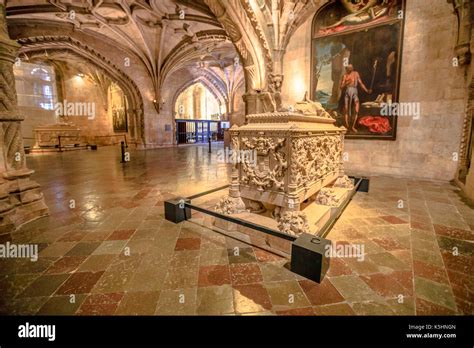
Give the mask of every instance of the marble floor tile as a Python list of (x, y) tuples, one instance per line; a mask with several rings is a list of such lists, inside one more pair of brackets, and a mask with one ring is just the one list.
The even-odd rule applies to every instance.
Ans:
[(264, 283), (264, 285), (268, 292), (272, 303), (272, 307), (273, 311), (284, 310), (295, 308), (301, 308), (308, 307), (311, 305), (303, 290), (297, 281), (293, 280), (294, 281), (284, 281)]
[[(0, 235), (0, 242), (33, 243), (38, 245), (39, 259), (35, 262), (29, 260), (0, 259), (0, 314), (50, 315), (278, 315), (433, 315), (474, 314), (474, 258), (472, 244), (474, 240), (474, 209), (464, 202), (455, 185), (377, 176), (371, 178), (369, 193), (357, 193), (327, 236), (333, 243), (364, 245), (364, 259), (345, 257), (331, 258), (329, 269), (320, 285), (289, 271), (290, 260), (248, 244), (252, 240), (240, 241), (213, 230), (212, 218), (194, 212), (190, 220), (177, 224), (165, 220), (163, 202), (168, 199), (196, 194), (229, 183), (231, 167), (211, 161), (203, 163), (198, 150), (208, 151), (198, 146), (132, 152), (133, 160), (124, 167), (116, 159), (116, 147), (103, 147), (92, 156), (90, 152), (78, 151), (47, 156), (28, 155), (28, 167), (36, 171), (33, 178), (41, 184), (51, 215), (25, 225), (15, 232)], [(76, 209), (69, 209), (67, 205), (72, 196), (76, 201)]]
[(233, 288), (229, 285), (224, 285), (220, 286), (215, 286), (198, 288), (197, 295), (196, 314), (201, 315), (216, 315), (229, 314), (234, 313), (233, 296)]

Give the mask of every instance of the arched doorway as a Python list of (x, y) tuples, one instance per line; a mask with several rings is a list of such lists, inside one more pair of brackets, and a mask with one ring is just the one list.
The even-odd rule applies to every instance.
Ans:
[(176, 125), (176, 140), (178, 144), (207, 142), (210, 138), (213, 141), (219, 141), (223, 140), (223, 133), (226, 123), (222, 124), (227, 118), (226, 104), (224, 98), (211, 90), (204, 84), (199, 81), (193, 83), (180, 92), (176, 99), (174, 107), (174, 114)]

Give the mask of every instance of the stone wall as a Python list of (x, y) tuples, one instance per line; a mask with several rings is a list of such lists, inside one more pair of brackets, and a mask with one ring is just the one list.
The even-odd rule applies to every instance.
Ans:
[(64, 77), (63, 88), (64, 99), (69, 103), (91, 103), (95, 105), (95, 115), (93, 119), (85, 115), (77, 115), (68, 117), (68, 122), (72, 123), (81, 129), (81, 136), (85, 141), (101, 145), (107, 145), (122, 140), (117, 137), (115, 139), (103, 137), (102, 136), (114, 135), (118, 134), (113, 132), (112, 119), (107, 109), (107, 102), (99, 89), (89, 78), (69, 74)]
[[(84, 142), (88, 142), (92, 144), (105, 145), (115, 144), (123, 139), (116, 137), (107, 137), (114, 135), (121, 135), (125, 133), (116, 133), (113, 131), (112, 118), (111, 114), (107, 108), (107, 96), (86, 76), (80, 77), (75, 74), (69, 73), (63, 77), (62, 86), (64, 100), (57, 100), (62, 103), (65, 99), (68, 103), (89, 103), (94, 104), (95, 116), (90, 118), (86, 115), (72, 115), (68, 117), (67, 121), (72, 123), (81, 129), (81, 136)], [(25, 145), (33, 146), (35, 142), (34, 138), (35, 134), (34, 130), (37, 126), (55, 124), (58, 120), (54, 110), (48, 110), (38, 107), (19, 106), (19, 110), (25, 118), (22, 124), (22, 128)]]
[[(345, 164), (346, 171), (351, 174), (399, 176), (443, 180), (452, 180), (455, 176), (457, 163), (453, 158), (453, 153), (458, 153), (465, 109), (465, 85), (462, 69), (453, 67), (452, 60), (456, 37), (456, 20), (452, 10), (452, 5), (444, 1), (408, 0), (407, 4), (400, 84), (400, 102), (419, 102), (421, 106), (421, 117), (417, 120), (407, 117), (398, 117), (397, 141), (345, 140), (345, 150), (348, 154), (348, 160)], [(282, 90), (283, 104), (287, 105), (299, 100), (303, 97), (304, 92), (310, 89), (311, 30), (312, 16), (296, 32), (290, 40), (284, 60), (284, 81)]]
[(43, 110), (45, 109), (35, 107), (19, 106), (18, 109), (21, 115), (23, 115), (24, 119), (22, 123), (22, 132), (24, 145), (32, 147), (35, 143), (35, 134), (34, 130), (37, 126), (48, 124), (52, 124), (56, 122), (56, 118), (55, 114), (53, 110)]
[[(37, 37), (57, 37), (60, 32), (60, 36), (69, 37), (80, 42), (87, 50), (91, 50), (110, 61), (110, 63), (130, 77), (138, 88), (143, 102), (144, 142), (146, 148), (158, 147), (164, 145), (168, 145), (172, 143), (172, 138), (166, 135), (164, 129), (164, 123), (167, 123), (157, 113), (153, 103), (154, 96), (154, 89), (151, 77), (148, 71), (139, 57), (131, 52), (123, 51), (111, 43), (106, 37), (89, 35), (83, 31), (76, 31), (72, 25), (63, 25), (55, 23), (43, 23), (37, 22), (36, 25), (26, 25), (20, 21), (13, 20), (8, 22), (10, 38), (17, 40), (22, 38)], [(125, 65), (125, 58), (129, 58), (129, 65)]]
[(172, 129), (163, 135), (166, 136), (170, 143), (174, 144), (176, 143), (175, 134), (176, 129), (175, 120), (175, 99), (178, 93), (187, 83), (195, 78), (192, 72), (187, 69), (180, 69), (175, 72), (171, 74), (165, 79), (164, 84), (165, 87), (162, 92), (162, 95), (164, 103), (163, 107), (160, 113), (163, 121), (160, 126), (164, 129), (168, 124), (168, 128)]

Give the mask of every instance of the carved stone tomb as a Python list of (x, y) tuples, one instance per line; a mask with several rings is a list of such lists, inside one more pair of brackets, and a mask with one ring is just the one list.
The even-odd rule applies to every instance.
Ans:
[[(342, 160), (345, 128), (335, 126), (335, 120), (317, 103), (306, 99), (287, 111), (247, 115), (247, 124), (239, 127), (235, 126), (230, 129), (231, 135), (232, 149), (239, 159), (233, 165), (232, 179), (229, 196), (222, 199), (216, 206), (216, 211), (228, 214), (296, 236), (304, 232), (317, 234), (319, 230), (330, 217), (332, 208), (337, 207), (343, 200), (348, 191), (354, 187), (351, 179), (344, 175)], [(216, 225), (225, 228), (220, 220)]]

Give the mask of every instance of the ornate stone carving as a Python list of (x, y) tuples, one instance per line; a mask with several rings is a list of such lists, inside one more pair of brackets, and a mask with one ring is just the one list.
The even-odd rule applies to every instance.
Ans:
[[(254, 186), (261, 191), (272, 188), (279, 190), (283, 190), (283, 178), (286, 172), (287, 166), (287, 162), (285, 159), (285, 153), (281, 151), (281, 150), (285, 143), (285, 138), (256, 137), (250, 138), (244, 137), (241, 140), (244, 146), (242, 149), (256, 150), (259, 160), (259, 164), (256, 166), (250, 162), (246, 157), (242, 164), (242, 174), (241, 181), (246, 184)], [(276, 164), (271, 169), (269, 166), (270, 160)]]
[(273, 61), (270, 49), (263, 30), (259, 22), (253, 9), (248, 0), (243, 0), (242, 5), (245, 11), (246, 15), (250, 20), (250, 22), (258, 38), (260, 43), (264, 50), (265, 54), (265, 58), (267, 63), (267, 68), (270, 75), (273, 68)]
[(327, 136), (324, 135), (316, 137), (302, 137), (293, 139), (292, 146), (291, 173), (292, 171), (292, 183), (298, 186), (302, 185), (306, 187), (310, 185), (315, 181), (329, 174), (340, 170), (340, 157), (342, 153), (341, 137)]
[[(240, 0), (203, 0), (214, 14), (222, 25), (231, 39), (241, 56), (243, 63), (247, 86), (247, 92), (256, 91), (262, 91), (266, 89), (269, 63), (271, 57), (266, 57), (266, 49), (259, 38), (259, 34), (257, 33)], [(265, 56), (267, 59), (260, 59)]]
[(446, 0), (453, 5), (454, 12), (456, 16), (458, 21), (457, 36), (457, 40), (455, 48), (455, 52), (458, 59), (460, 65), (468, 65), (471, 61), (472, 56), (471, 47), (472, 24), (474, 23), (474, 6), (471, 0), (467, 0)]
[(294, 236), (298, 236), (303, 233), (308, 233), (309, 231), (308, 219), (305, 213), (300, 211), (288, 211), (282, 214), (281, 214), (278, 220), (278, 227), (280, 231)]
[(315, 203), (328, 206), (338, 206), (339, 202), (339, 201), (336, 194), (334, 190), (330, 188), (322, 188), (316, 197)]
[(0, 2), (0, 162), (1, 166), (0, 171), (0, 233), (10, 232), (25, 222), (35, 219), (48, 213), (39, 184), (30, 179), (30, 175), (34, 172), (26, 167), (20, 120), (24, 119), (18, 114), (13, 64), (19, 45), (8, 37), (6, 23), (4, 2)]
[(353, 180), (348, 177), (347, 175), (343, 175), (336, 180), (333, 186), (334, 187), (342, 188), (346, 188), (351, 190), (354, 188), (354, 184)]
[(240, 213), (244, 211), (245, 211), (245, 206), (240, 198), (235, 198), (227, 196), (228, 197), (221, 198), (221, 200), (216, 204), (215, 208), (214, 208), (216, 212), (229, 215), (230, 214)]
[[(3, 89), (0, 89), (0, 114), (4, 115), (8, 112), (12, 112), (15, 111), (17, 103), (16, 91), (12, 89), (7, 88)], [(11, 63), (7, 61), (0, 60), (0, 85), (5, 86), (10, 86), (14, 85), (15, 81), (13, 73), (11, 69), (6, 68), (6, 65), (11, 65)]]
[(308, 99), (308, 92), (306, 92), (303, 100), (299, 102), (296, 103), (294, 107), (296, 111), (306, 115), (310, 115), (315, 116), (326, 118), (332, 118), (328, 112), (322, 107), (321, 103), (312, 101)]
[[(240, 197), (246, 201), (258, 201), (272, 212), (264, 216), (277, 220), (280, 229), (286, 233), (298, 234), (308, 230), (307, 221), (317, 224), (312, 215), (305, 216), (301, 210), (307, 208), (303, 202), (308, 202), (323, 188), (333, 183), (339, 176), (343, 175), (342, 164), (342, 153), (345, 128), (334, 126), (335, 120), (329, 117), (319, 104), (306, 99), (300, 103), (301, 107), (298, 111), (280, 111), (247, 115), (247, 124), (240, 126), (232, 126), (231, 131), (233, 149), (257, 151), (257, 163), (251, 163), (248, 156), (240, 163), (235, 163), (232, 173), (232, 181), (229, 196)], [(337, 197), (324, 190), (320, 198), (324, 198), (323, 203), (329, 205), (337, 205)], [(326, 214), (328, 210), (317, 206), (311, 213)]]
[(448, 0), (453, 6), (454, 12), (457, 17), (458, 23), (458, 29), (457, 42), (455, 48), (455, 53), (459, 63), (460, 68), (466, 69), (467, 81), (466, 87), (468, 91), (467, 97), (466, 112), (464, 119), (460, 145), (458, 168), (455, 180), (464, 190), (472, 200), (472, 188), (464, 186), (467, 184), (467, 175), (472, 176), (472, 170), (468, 167), (472, 167), (472, 157), (472, 148), (474, 147), (473, 138), (474, 131), (473, 127), (474, 111), (474, 69), (472, 61), (472, 47), (474, 47), (474, 40), (472, 34), (472, 26), (474, 22), (474, 6), (470, 0)]
[(5, 162), (7, 170), (15, 170), (22, 169), (25, 165), (21, 128), (20, 122), (3, 122), (2, 127), (3, 131)]

